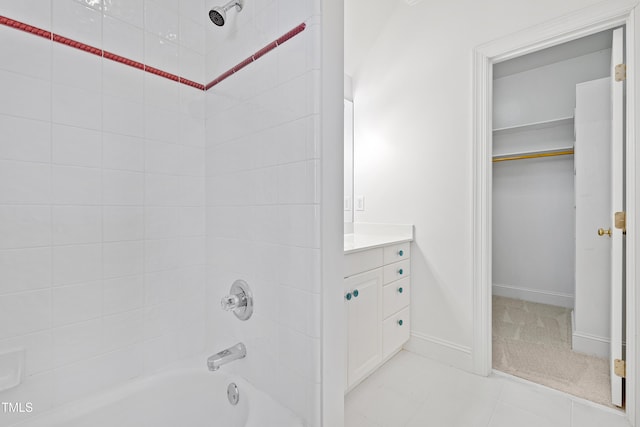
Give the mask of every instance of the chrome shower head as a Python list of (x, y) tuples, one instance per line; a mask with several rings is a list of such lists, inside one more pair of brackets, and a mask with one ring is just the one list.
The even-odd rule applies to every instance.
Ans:
[(209, 17), (214, 24), (218, 26), (224, 26), (226, 19), (226, 12), (235, 6), (237, 12), (240, 12), (243, 8), (244, 4), (244, 0), (232, 0), (225, 5), (221, 7), (216, 7), (212, 8), (209, 12)]

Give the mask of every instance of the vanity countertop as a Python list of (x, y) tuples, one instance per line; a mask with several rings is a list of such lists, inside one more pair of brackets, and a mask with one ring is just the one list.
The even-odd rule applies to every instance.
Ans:
[(378, 224), (360, 223), (354, 223), (354, 232), (349, 234), (344, 234), (344, 253), (346, 254), (388, 245), (406, 242), (413, 240), (413, 225)]

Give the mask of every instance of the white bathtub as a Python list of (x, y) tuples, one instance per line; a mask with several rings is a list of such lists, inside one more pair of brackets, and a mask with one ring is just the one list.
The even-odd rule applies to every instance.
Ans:
[[(303, 427), (301, 420), (266, 394), (239, 378), (226, 375), (223, 368), (216, 372), (210, 372), (205, 369), (180, 367), (143, 379), (134, 381), (112, 390), (84, 399), (16, 424), (17, 427), (201, 427)], [(237, 384), (240, 396), (238, 404), (234, 406), (230, 404), (227, 395), (227, 385), (232, 382)]]

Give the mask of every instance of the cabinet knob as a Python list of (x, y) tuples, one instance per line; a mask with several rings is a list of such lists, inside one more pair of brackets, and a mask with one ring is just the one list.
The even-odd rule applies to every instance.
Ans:
[(349, 301), (351, 300), (352, 296), (352, 294), (351, 293), (347, 293), (345, 296), (345, 298)]
[(398, 293), (402, 294), (403, 292), (403, 288), (401, 287), (398, 288)]
[(399, 250), (398, 254), (399, 256), (403, 256), (404, 254), (403, 250)]
[(353, 296), (354, 298), (359, 296), (359, 292), (357, 289), (353, 291)]
[(401, 326), (403, 325), (403, 320), (401, 319), (399, 320), (398, 321), (398, 325)]
[(403, 270), (401, 267), (398, 271), (398, 274), (402, 275), (403, 274)]

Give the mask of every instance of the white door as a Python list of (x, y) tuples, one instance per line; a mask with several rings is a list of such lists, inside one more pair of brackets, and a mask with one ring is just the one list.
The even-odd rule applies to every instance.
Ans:
[(612, 80), (612, 134), (611, 167), (612, 171), (611, 182), (611, 203), (610, 222), (605, 227), (610, 227), (612, 248), (611, 253), (611, 369), (612, 403), (617, 406), (623, 406), (623, 379), (614, 373), (614, 363), (616, 359), (623, 360), (622, 332), (623, 328), (623, 291), (624, 279), (623, 264), (624, 240), (623, 231), (615, 227), (615, 212), (624, 212), (624, 195), (623, 191), (624, 177), (623, 153), (624, 145), (624, 92), (625, 88), (624, 79), (617, 81), (615, 69), (617, 64), (624, 64), (624, 30), (620, 28), (613, 31), (612, 58)]
[(624, 322), (623, 315), (623, 249), (624, 241), (622, 230), (614, 228), (614, 214), (624, 210), (623, 187), (624, 178), (623, 159), (624, 135), (624, 83), (615, 79), (615, 65), (623, 62), (623, 29), (615, 29), (613, 35), (611, 77), (582, 83), (576, 86), (575, 200), (576, 204), (576, 279), (573, 344), (573, 350), (608, 358), (610, 362), (612, 404), (623, 406), (623, 381), (614, 371), (615, 359), (623, 360), (622, 334)]
[(611, 321), (611, 256), (612, 240), (607, 233), (599, 237), (598, 228), (608, 229), (610, 221), (612, 179), (611, 146), (612, 113), (611, 102), (611, 77), (576, 84), (575, 130), (576, 134), (574, 155), (575, 175), (575, 243), (576, 247), (574, 327), (572, 345), (574, 351), (606, 358), (610, 357)]

